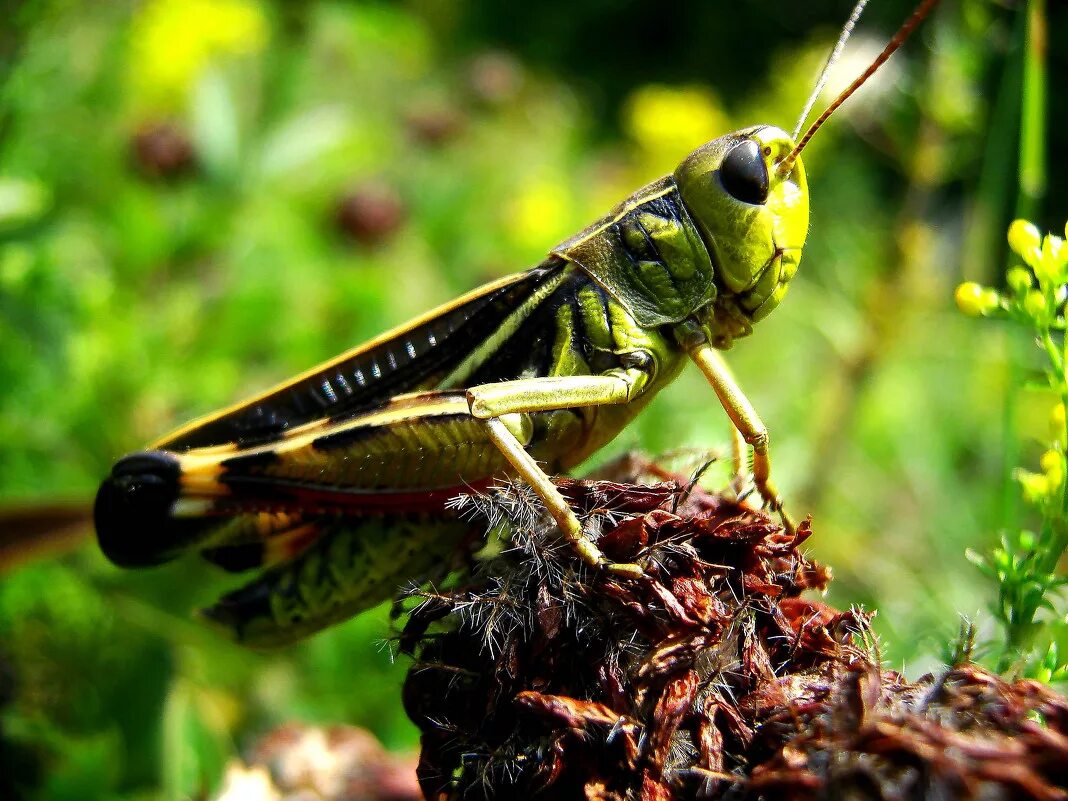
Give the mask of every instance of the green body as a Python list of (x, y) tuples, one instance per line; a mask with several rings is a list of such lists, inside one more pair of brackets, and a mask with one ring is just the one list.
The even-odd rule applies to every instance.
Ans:
[[(786, 133), (762, 126), (722, 137), (691, 154), (673, 174), (642, 188), (597, 223), (554, 248), (545, 262), (533, 269), (488, 285), (253, 399), (191, 424), (117, 464), (97, 499), (97, 526), (101, 544), (113, 561), (130, 566), (153, 564), (192, 549), (231, 569), (267, 567), (261, 576), (207, 612), (244, 641), (263, 645), (286, 642), (393, 596), (401, 584), (422, 581), (471, 529), (446, 508), (447, 499), (512, 472), (512, 464), (492, 439), (484, 418), (498, 417), (521, 447), (550, 472), (572, 468), (616, 436), (657, 392), (673, 380), (701, 341), (725, 349), (778, 304), (796, 270), (807, 229), (807, 186), (799, 159), (785, 178), (773, 168), (794, 146)], [(506, 388), (501, 412), (478, 416), (475, 401)], [(763, 193), (761, 203), (740, 201), (731, 194)], [(555, 378), (571, 382), (555, 404)]]

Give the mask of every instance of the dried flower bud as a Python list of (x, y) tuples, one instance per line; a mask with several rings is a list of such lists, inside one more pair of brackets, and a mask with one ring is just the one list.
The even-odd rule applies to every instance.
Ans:
[(173, 123), (165, 122), (147, 124), (139, 128), (131, 138), (130, 145), (134, 164), (140, 173), (152, 179), (171, 179), (190, 172), (195, 164), (195, 153), (191, 142), (187, 135)]
[(309, 801), (340, 801), (355, 799), (366, 801), (415, 801), (421, 797), (415, 778), (415, 760), (387, 752), (370, 733), (355, 727), (340, 726), (318, 727), (290, 722), (273, 730), (260, 739), (248, 757), (248, 765), (235, 761), (228, 766), (221, 791), (214, 801), (279, 801), (301, 799)]
[(477, 56), (472, 60), (468, 69), (468, 84), (472, 93), (477, 100), (490, 105), (504, 105), (514, 100), (522, 87), (524, 76), (522, 65), (512, 55), (499, 51), (490, 51)]
[(338, 227), (355, 241), (368, 246), (380, 245), (391, 237), (406, 219), (406, 209), (399, 195), (392, 186), (379, 182), (369, 182), (356, 188), (342, 197), (337, 207), (336, 218)]
[(414, 142), (431, 147), (439, 147), (453, 140), (463, 129), (465, 122), (464, 117), (455, 106), (442, 103), (426, 104), (413, 107), (406, 115), (405, 119), (407, 131)]

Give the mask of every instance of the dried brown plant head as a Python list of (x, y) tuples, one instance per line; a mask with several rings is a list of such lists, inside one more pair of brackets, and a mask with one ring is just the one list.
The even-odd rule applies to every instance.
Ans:
[(840, 612), (801, 594), (826, 587), (831, 574), (800, 551), (812, 530), (806, 521), (792, 536), (764, 515), (646, 464), (631, 463), (629, 472), (604, 481), (563, 480), (560, 486), (611, 559), (645, 564), (644, 579), (619, 579), (589, 570), (556, 540), (529, 490), (511, 486), (467, 501), (468, 511), (511, 535), (511, 546), (446, 591), (421, 592), (401, 637), (402, 648), (417, 658), (405, 685), (405, 708), (423, 734), (418, 777), (427, 799), (574, 798), (600, 799), (1063, 798), (1068, 754), (1068, 704), (1048, 689), (1028, 681), (1010, 685), (974, 666), (960, 666), (912, 684), (881, 667), (865, 613)]

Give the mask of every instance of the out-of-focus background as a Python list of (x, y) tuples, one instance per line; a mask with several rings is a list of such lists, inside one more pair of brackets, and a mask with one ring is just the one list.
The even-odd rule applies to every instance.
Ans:
[[(424, 0), (395, 3), (243, 0), (154, 0), (95, 3), (76, 0), (6, 0), (0, 10), (0, 500), (8, 515), (29, 504), (53, 532), (79, 516), (113, 459), (189, 419), (282, 379), (493, 277), (522, 269), (709, 138), (760, 121), (791, 129), (850, 6), (845, 0), (797, 4), (568, 0), (526, 4)], [(836, 570), (831, 603), (877, 608), (884, 658), (914, 676), (939, 664), (965, 612), (985, 627), (993, 589), (965, 558), (965, 548), (988, 549), (1002, 529), (1028, 519), (1009, 476), (1012, 465), (1037, 463), (1051, 399), (1039, 392), (1009, 391), (1039, 363), (1010, 331), (963, 317), (953, 308), (953, 287), (964, 278), (995, 284), (1006, 263), (1005, 226), (1019, 212), (1058, 232), (1068, 215), (1066, 160), (1053, 156), (1022, 184), (1018, 172), (1025, 16), (1021, 1), (947, 0), (915, 38), (816, 138), (806, 152), (813, 220), (801, 271), (783, 305), (728, 357), (772, 433), (777, 479), (794, 515), (814, 515), (813, 553)], [(247, 653), (193, 622), (188, 613), (233, 583), (205, 564), (190, 562), (129, 574), (106, 564), (83, 527), (46, 537), (26, 524), (0, 540), (0, 795), (48, 799), (186, 797), (212, 790), (226, 760), (255, 734), (284, 719), (366, 724), (394, 749), (415, 746), (398, 698), (405, 662), (392, 659), (386, 610), (377, 610), (280, 653)], [(709, 388), (690, 370), (600, 458), (638, 447), (650, 453), (724, 446), (727, 422)], [(841, 88), (862, 69), (911, 9), (911, 0), (876, 0), (847, 49), (830, 89)], [(1065, 152), (1066, 109), (1038, 116), (1051, 137), (1046, 153)], [(1050, 93), (1062, 93), (1066, 51), (1050, 48)], [(1051, 9), (1048, 42), (1068, 41), (1068, 14)]]

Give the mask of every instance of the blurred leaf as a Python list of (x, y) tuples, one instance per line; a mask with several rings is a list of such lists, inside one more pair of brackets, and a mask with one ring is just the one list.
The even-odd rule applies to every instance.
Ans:
[(0, 231), (11, 229), (37, 220), (47, 212), (52, 202), (51, 194), (47, 186), (41, 182), (28, 179), (8, 178), (0, 177)]
[(285, 122), (269, 136), (263, 146), (260, 164), (263, 177), (269, 180), (305, 169), (324, 157), (328, 151), (341, 145), (346, 137), (352, 132), (351, 114), (341, 106), (325, 106), (311, 110)]
[(181, 678), (172, 684), (165, 703), (161, 724), (163, 730), (162, 777), (165, 798), (175, 801), (203, 796), (220, 781), (225, 763), (233, 753), (222, 718), (213, 713), (214, 699), (202, 689)]
[(4, 718), (3, 732), (6, 740), (20, 748), (31, 742), (43, 748), (42, 760), (47, 766), (47, 773), (40, 787), (29, 796), (44, 801), (77, 801), (88, 798), (106, 798), (112, 796), (119, 782), (125, 762), (121, 734), (113, 727), (89, 736), (72, 736), (60, 727), (38, 717), (30, 718), (17, 715), (9, 715)]
[(117, 786), (124, 762), (122, 742), (118, 732), (114, 729), (94, 736), (67, 742), (57, 764), (53, 765), (41, 792), (41, 798), (51, 801), (80, 801), (87, 798), (105, 798), (112, 795)]
[(192, 122), (193, 138), (197, 155), (210, 174), (224, 181), (230, 181), (237, 177), (240, 154), (240, 137), (238, 115), (231, 86), (224, 75), (218, 70), (210, 69), (205, 71), (195, 88), (192, 107)]

